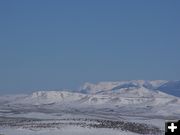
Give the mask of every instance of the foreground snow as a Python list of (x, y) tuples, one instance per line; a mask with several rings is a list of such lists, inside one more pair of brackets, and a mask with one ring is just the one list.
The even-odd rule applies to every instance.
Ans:
[(129, 132), (122, 131), (118, 130), (108, 129), (103, 128), (101, 129), (97, 129), (91, 128), (93, 129), (88, 128), (76, 127), (68, 126), (70, 127), (66, 127), (61, 129), (47, 129), (39, 130), (35, 131), (26, 129), (2, 129), (0, 130), (0, 134), (9, 135), (137, 135), (137, 134)]

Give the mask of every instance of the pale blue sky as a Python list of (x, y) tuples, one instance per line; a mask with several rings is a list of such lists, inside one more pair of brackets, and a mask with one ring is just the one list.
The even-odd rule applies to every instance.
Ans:
[(151, 0), (147, 1), (143, 0), (32, 0), (28, 1), (20, 0), (1, 0), (0, 3), (0, 93), (4, 94), (24, 92), (25, 93), (37, 90), (59, 89), (64, 88), (76, 89), (85, 82), (112, 81), (122, 80), (143, 79), (148, 80), (157, 79), (178, 80), (180, 76), (180, 22), (180, 0)]

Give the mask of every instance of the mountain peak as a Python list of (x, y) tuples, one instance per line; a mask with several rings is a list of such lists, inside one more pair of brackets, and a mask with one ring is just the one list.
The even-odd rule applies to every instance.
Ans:
[(90, 83), (86, 83), (81, 87), (79, 91), (83, 93), (95, 94), (103, 92), (103, 93), (111, 91), (113, 92), (114, 90), (114, 92), (118, 90), (127, 89), (129, 90), (142, 88), (153, 89), (155, 89), (168, 82), (164, 80), (163, 80), (145, 81), (147, 80), (133, 80), (131, 81), (124, 81), (108, 82), (100, 82), (96, 84)]

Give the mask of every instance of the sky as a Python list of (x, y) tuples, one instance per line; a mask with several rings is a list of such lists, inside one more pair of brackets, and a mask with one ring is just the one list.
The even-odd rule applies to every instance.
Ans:
[(28, 1), (22, 0), (1, 0), (0, 3), (0, 94), (27, 93), (38, 90), (54, 90), (66, 88), (69, 89), (76, 89), (85, 82), (113, 81), (124, 80), (154, 80), (158, 79), (169, 80), (179, 80), (180, 74), (180, 8), (180, 0), (151, 0), (147, 1), (143, 0), (32, 0)]

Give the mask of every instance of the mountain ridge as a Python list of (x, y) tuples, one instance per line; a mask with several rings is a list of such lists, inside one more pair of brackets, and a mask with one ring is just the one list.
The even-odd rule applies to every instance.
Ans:
[(108, 81), (110, 82), (103, 82), (95, 83), (97, 84), (86, 82), (83, 86), (82, 85), (78, 91), (82, 93), (90, 93), (94, 94), (108, 91), (115, 91), (119, 89), (119, 90), (124, 88), (127, 89), (133, 89), (133, 87), (137, 89), (143, 87), (150, 90), (156, 90), (164, 92), (168, 94), (169, 94), (180, 97), (180, 81), (176, 80), (172, 81), (162, 80), (150, 80), (152, 81), (144, 80), (132, 80), (128, 81), (118, 81), (114, 82)]
[[(130, 81), (108, 82), (102, 82), (95, 84), (89, 83), (85, 83), (79, 90), (71, 92), (72, 91), (40, 91), (34, 92), (30, 95), (20, 96), (9, 102), (12, 102), (18, 104), (30, 104), (34, 105), (49, 104), (61, 104), (70, 103), (89, 104), (99, 105), (111, 103), (114, 104), (122, 105), (127, 104), (141, 104), (144, 102), (148, 103), (152, 102), (156, 102), (158, 99), (158, 103), (177, 101), (179, 100), (179, 97), (173, 96), (158, 90), (158, 88), (162, 86), (166, 86), (165, 84), (170, 82), (163, 80), (151, 81), (137, 80)], [(0, 102), (3, 99), (1, 98)]]
[(91, 84), (87, 83), (78, 90), (76, 91), (36, 91), (31, 94), (16, 96), (0, 96), (0, 110), (4, 111), (9, 110), (9, 112), (13, 111), (18, 112), (42, 112), (42, 111), (54, 113), (58, 112), (66, 112), (90, 115), (91, 113), (95, 113), (98, 115), (108, 116), (109, 114), (124, 115), (136, 116), (153, 117), (151, 116), (160, 117), (158, 116), (165, 117), (180, 117), (180, 97), (173, 96), (158, 90), (157, 89), (161, 86), (168, 86), (168, 81), (153, 81), (149, 82), (140, 80), (142, 81), (135, 81), (113, 82), (105, 82), (98, 84)]

